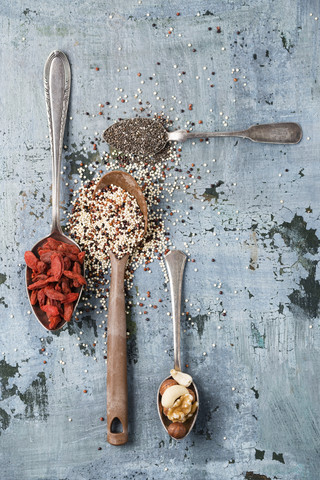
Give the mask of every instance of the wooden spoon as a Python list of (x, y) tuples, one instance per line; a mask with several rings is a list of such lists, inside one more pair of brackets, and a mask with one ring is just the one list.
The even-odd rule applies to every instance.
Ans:
[[(126, 265), (130, 254), (126, 254), (119, 259), (113, 252), (109, 251), (112, 273), (111, 278), (108, 314), (107, 349), (107, 441), (113, 445), (120, 445), (125, 444), (128, 440), (128, 406), (127, 383), (127, 366), (126, 345), (127, 335), (125, 305), (124, 281)], [(98, 183), (93, 194), (112, 184), (121, 188), (134, 196), (139, 206), (144, 218), (144, 234), (147, 230), (147, 206), (145, 198), (139, 186), (132, 176), (125, 172), (121, 171), (113, 171), (104, 175)]]

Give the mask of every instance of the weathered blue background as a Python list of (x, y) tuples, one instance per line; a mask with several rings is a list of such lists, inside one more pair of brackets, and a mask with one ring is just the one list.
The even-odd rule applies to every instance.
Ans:
[[(156, 2), (100, 1), (30, 1), (1, 2), (1, 234), (0, 443), (1, 479), (167, 479), (319, 480), (319, 391), (320, 347), (318, 305), (320, 290), (318, 266), (319, 232), (319, 26), (320, 6), (318, 1), (281, 0), (187, 1)], [(87, 313), (60, 334), (47, 334), (31, 314), (24, 286), (23, 252), (50, 230), (51, 164), (42, 77), (44, 63), (52, 49), (64, 50), (71, 61), (73, 79), (69, 115), (63, 164), (68, 166), (63, 180), (73, 186), (77, 161), (89, 162), (93, 153), (90, 141), (117, 117), (133, 115), (132, 107), (140, 108), (134, 94), (141, 88), (140, 98), (151, 103), (151, 112), (163, 111), (173, 119), (175, 128), (193, 120), (197, 129), (237, 129), (256, 123), (293, 120), (301, 123), (305, 135), (299, 146), (268, 146), (229, 138), (183, 146), (181, 164), (184, 172), (194, 161), (201, 177), (187, 193), (179, 189), (169, 201), (183, 201), (179, 208), (187, 222), (169, 225), (175, 247), (185, 250), (185, 241), (195, 262), (187, 265), (183, 298), (193, 320), (183, 320), (182, 357), (196, 379), (201, 398), (201, 409), (194, 432), (182, 443), (171, 441), (162, 428), (156, 413), (155, 396), (159, 383), (173, 363), (169, 293), (163, 290), (164, 277), (158, 264), (153, 264), (150, 276), (140, 269), (134, 278), (133, 301), (151, 289), (153, 298), (165, 300), (146, 323), (139, 314), (139, 307), (133, 309), (129, 326), (130, 443), (116, 449), (105, 442), (106, 423), (99, 420), (106, 410), (106, 367), (104, 359), (103, 314)], [(98, 114), (98, 104), (108, 101), (119, 109), (109, 108), (103, 116), (88, 117), (85, 113)], [(68, 187), (62, 188), (63, 204), (70, 208)], [(128, 94), (128, 103), (117, 102), (118, 96)], [(98, 141), (98, 153), (107, 148)]]

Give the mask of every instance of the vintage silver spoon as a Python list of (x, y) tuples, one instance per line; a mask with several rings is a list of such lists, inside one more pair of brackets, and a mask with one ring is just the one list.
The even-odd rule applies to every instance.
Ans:
[[(53, 51), (49, 56), (46, 62), (44, 70), (44, 83), (50, 138), (52, 158), (52, 226), (50, 235), (43, 238), (35, 244), (31, 250), (36, 256), (39, 247), (46, 242), (49, 237), (59, 241), (79, 247), (72, 239), (63, 234), (60, 223), (60, 179), (62, 147), (70, 93), (71, 81), (71, 73), (69, 61), (64, 53), (60, 51)], [(39, 305), (31, 306), (34, 313), (41, 324), (48, 330), (48, 320), (45, 312), (40, 309)], [(32, 283), (31, 270), (28, 266), (26, 269), (26, 285), (27, 287)], [(76, 290), (79, 294), (78, 299), (74, 306), (75, 311), (83, 289), (82, 287)], [(54, 331), (63, 327), (66, 323), (63, 319), (55, 329), (49, 331)], [(29, 300), (31, 292), (27, 289)]]
[[(170, 288), (172, 304), (173, 327), (174, 347), (174, 368), (177, 372), (181, 372), (180, 343), (180, 327), (181, 305), (181, 295), (184, 269), (187, 257), (184, 253), (178, 250), (172, 250), (164, 257), (170, 281)], [(172, 378), (170, 375), (162, 381), (157, 392), (157, 403), (158, 413), (163, 426), (167, 432), (172, 438), (177, 439), (168, 432), (168, 428), (171, 423), (167, 416), (163, 414), (162, 410), (160, 390), (162, 383)], [(178, 439), (185, 438), (191, 431), (195, 423), (198, 414), (199, 406), (199, 396), (197, 388), (193, 381), (189, 387), (195, 394), (195, 399), (198, 403), (198, 407), (193, 416), (184, 423), (186, 427), (186, 434)]]
[(278, 144), (296, 144), (302, 139), (302, 130), (300, 125), (293, 122), (256, 125), (252, 126), (246, 130), (230, 132), (191, 132), (184, 130), (178, 130), (168, 133), (160, 121), (146, 118), (134, 118), (118, 121), (103, 132), (103, 137), (106, 142), (119, 152), (138, 155), (150, 155), (155, 154), (163, 150), (169, 141), (183, 142), (189, 139), (199, 138), (228, 137), (234, 137), (247, 138), (254, 142)]

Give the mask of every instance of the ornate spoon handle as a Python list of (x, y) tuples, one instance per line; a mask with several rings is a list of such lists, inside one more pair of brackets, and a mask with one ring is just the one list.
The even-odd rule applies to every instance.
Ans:
[(171, 132), (168, 132), (168, 141), (177, 141), (182, 142), (188, 139), (199, 138), (228, 137), (236, 137), (247, 138), (254, 142), (278, 144), (296, 144), (302, 139), (302, 130), (299, 124), (292, 122), (288, 122), (286, 123), (279, 123), (255, 125), (243, 131), (223, 132), (188, 132), (184, 130), (179, 130)]
[(50, 138), (52, 157), (52, 232), (57, 231), (62, 233), (60, 223), (60, 181), (61, 159), (63, 140), (71, 86), (71, 73), (69, 61), (64, 53), (60, 51), (53, 51), (49, 56), (46, 62), (44, 70), (44, 85), (48, 119)]

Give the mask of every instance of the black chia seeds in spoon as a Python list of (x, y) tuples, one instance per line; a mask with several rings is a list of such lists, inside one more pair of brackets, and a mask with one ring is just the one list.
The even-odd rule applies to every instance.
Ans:
[(122, 120), (116, 123), (103, 132), (103, 139), (118, 152), (136, 155), (151, 155), (158, 152), (164, 148), (168, 140), (167, 132), (165, 130), (161, 122), (152, 119), (140, 118)]

